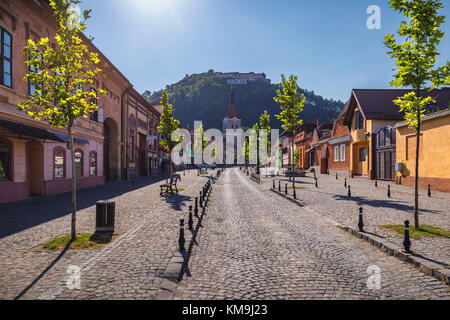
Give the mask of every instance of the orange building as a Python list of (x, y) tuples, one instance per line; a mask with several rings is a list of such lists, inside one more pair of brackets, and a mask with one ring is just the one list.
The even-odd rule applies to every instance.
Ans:
[(333, 128), (330, 137), (328, 141), (328, 151), (329, 155), (328, 162), (328, 171), (331, 176), (337, 174), (340, 176), (346, 177), (350, 177), (350, 144), (351, 140), (350, 133), (348, 127), (344, 125), (344, 116), (349, 103), (347, 103), (345, 107), (335, 120), (333, 122)]

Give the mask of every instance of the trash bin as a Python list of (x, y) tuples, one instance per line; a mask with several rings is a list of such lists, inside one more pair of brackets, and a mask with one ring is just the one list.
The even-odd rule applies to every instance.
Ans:
[(115, 218), (115, 201), (98, 201), (96, 204), (96, 232), (114, 232)]

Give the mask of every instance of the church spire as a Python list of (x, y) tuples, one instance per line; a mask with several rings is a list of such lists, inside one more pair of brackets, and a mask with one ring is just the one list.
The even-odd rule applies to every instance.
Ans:
[(234, 105), (234, 99), (233, 86), (231, 86), (230, 100), (230, 104), (233, 105)]

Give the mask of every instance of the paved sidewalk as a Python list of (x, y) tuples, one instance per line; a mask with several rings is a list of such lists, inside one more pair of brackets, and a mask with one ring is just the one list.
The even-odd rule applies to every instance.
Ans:
[(103, 250), (90, 250), (59, 252), (38, 249), (37, 246), (59, 235), (70, 233), (70, 194), (65, 194), (36, 199), (0, 207), (0, 218), (2, 222), (0, 226), (0, 299), (13, 299), (22, 293), (21, 299), (46, 298), (55, 294), (55, 285), (67, 278), (66, 270), (69, 265), (83, 266), (81, 277), (82, 290), (56, 292), (55, 298), (96, 299), (114, 299), (133, 298), (150, 299), (159, 287), (160, 277), (177, 246), (179, 218), (185, 218), (193, 197), (197, 196), (207, 177), (197, 177), (197, 172), (193, 171), (182, 178), (177, 187), (186, 189), (172, 198), (159, 197), (159, 181), (155, 181), (150, 178), (139, 178), (133, 187), (130, 182), (118, 182), (91, 189), (81, 190), (78, 195), (77, 233), (95, 232), (95, 202), (104, 199), (116, 200), (116, 233), (120, 236)]
[[(189, 273), (179, 285), (174, 299), (249, 299), (253, 300), (272, 299), (450, 299), (450, 292), (447, 286), (433, 278), (423, 274), (410, 265), (390, 256), (362, 241), (358, 240), (329, 223), (320, 214), (313, 214), (278, 196), (268, 190), (267, 186), (256, 184), (237, 169), (228, 169), (214, 187), (211, 204), (198, 238), (198, 246), (194, 247), (189, 265)], [(377, 265), (381, 271), (381, 290), (367, 289), (367, 268), (372, 265)]]
[[(383, 181), (378, 181), (378, 188), (375, 187), (375, 181), (363, 179), (347, 179), (347, 184), (351, 186), (351, 199), (347, 198), (348, 191), (344, 186), (344, 178), (340, 177), (337, 181), (335, 176), (318, 174), (318, 189), (315, 188), (313, 174), (309, 173), (306, 178), (296, 178), (297, 186), (305, 188), (296, 190), (297, 198), (304, 202), (307, 206), (340, 223), (357, 229), (359, 208), (363, 207), (364, 226), (365, 230), (387, 238), (390, 241), (402, 246), (403, 236), (399, 235), (392, 231), (378, 227), (382, 225), (388, 225), (392, 224), (403, 225), (405, 220), (409, 220), (412, 226), (414, 222), (414, 197), (413, 188)], [(450, 231), (450, 194), (442, 192), (432, 191), (432, 197), (428, 198), (426, 190), (421, 189), (419, 201), (420, 214), (419, 219), (420, 223), (439, 227)], [(413, 251), (441, 263), (450, 264), (450, 238), (432, 238), (426, 237), (418, 239), (411, 239)], [(261, 178), (264, 188), (272, 188), (272, 179)], [(278, 180), (282, 180), (282, 188), (283, 192), (285, 183), (291, 184), (286, 177), (275, 177), (278, 189)], [(387, 197), (388, 184), (391, 186), (391, 199)], [(294, 190), (288, 190), (290, 195)]]

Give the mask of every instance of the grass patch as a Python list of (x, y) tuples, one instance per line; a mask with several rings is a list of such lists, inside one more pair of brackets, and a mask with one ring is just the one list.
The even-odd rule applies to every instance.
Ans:
[(63, 250), (66, 246), (70, 245), (69, 249), (75, 250), (88, 249), (96, 249), (104, 246), (108, 243), (111, 242), (114, 237), (110, 234), (94, 234), (87, 233), (83, 234), (79, 234), (74, 242), (70, 242), (72, 236), (68, 235), (64, 235), (56, 238), (42, 245), (43, 249), (54, 250)]
[[(427, 225), (422, 225), (419, 229), (415, 229), (415, 227), (414, 226), (410, 226), (410, 237), (415, 239), (423, 237), (435, 237), (450, 238), (450, 231)], [(381, 225), (382, 228), (392, 230), (401, 235), (404, 235), (404, 225)]]
[(174, 191), (176, 191), (180, 192), (185, 190), (185, 188), (177, 188), (179, 189), (174, 189)]
[[(300, 186), (296, 186), (295, 189), (305, 189), (305, 187)], [(292, 190), (295, 188), (291, 187), (288, 187), (288, 190)]]

